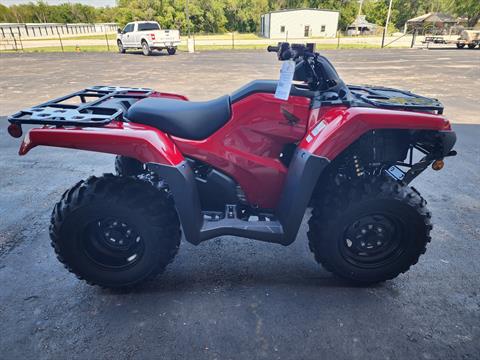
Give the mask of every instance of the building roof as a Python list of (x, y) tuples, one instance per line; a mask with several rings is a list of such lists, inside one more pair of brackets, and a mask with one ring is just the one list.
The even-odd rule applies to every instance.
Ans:
[(420, 24), (425, 23), (455, 23), (458, 21), (450, 15), (449, 14), (439, 13), (428, 13), (408, 20), (406, 22), (411, 24), (414, 23)]
[(279, 13), (282, 12), (289, 12), (305, 10), (315, 11), (328, 12), (334, 12), (339, 13), (339, 11), (337, 10), (324, 9), (308, 8), (298, 8), (294, 9), (283, 9), (279, 10), (271, 11), (265, 14)]
[(350, 24), (349, 27), (350, 28), (369, 28), (371, 29), (377, 27), (377, 25), (369, 22), (366, 19), (366, 15), (358, 15), (355, 20), (355, 21)]

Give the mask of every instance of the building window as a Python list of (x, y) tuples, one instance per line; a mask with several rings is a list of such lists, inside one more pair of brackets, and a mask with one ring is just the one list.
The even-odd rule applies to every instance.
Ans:
[(321, 25), (321, 32), (325, 32), (326, 28), (326, 26), (325, 25)]
[(280, 33), (285, 33), (285, 26), (281, 25), (283, 26), (280, 26)]

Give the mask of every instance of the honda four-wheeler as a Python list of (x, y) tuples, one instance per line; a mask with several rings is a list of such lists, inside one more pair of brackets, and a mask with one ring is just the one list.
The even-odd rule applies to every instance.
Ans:
[(312, 45), (281, 43), (268, 49), (293, 66), (293, 81), (288, 82), (287, 101), (276, 95), (277, 86), (283, 81), (256, 80), (229, 95), (205, 102), (190, 102), (185, 96), (137, 88), (95, 86), (19, 112), (8, 118), (10, 136), (21, 137), (23, 124), (34, 124), (23, 139), (19, 152), (22, 156), (38, 145), (70, 148), (116, 154), (116, 173), (85, 179), (66, 191), (53, 210), (50, 229), (51, 241), (59, 260), (72, 272), (89, 283), (109, 287), (123, 287), (138, 284), (162, 272), (178, 251), (182, 229), (185, 240), (196, 245), (215, 237), (231, 235), (289, 246), (295, 239), (304, 217), (308, 213), (308, 241), (315, 258), (326, 269), (352, 282), (368, 284), (394, 278), (417, 262), (430, 240), (431, 216), (420, 193), (408, 184), (431, 164), (435, 171), (443, 167), (444, 158), (453, 155), (456, 138), (438, 100), (391, 88), (346, 85), (326, 58), (315, 52)]

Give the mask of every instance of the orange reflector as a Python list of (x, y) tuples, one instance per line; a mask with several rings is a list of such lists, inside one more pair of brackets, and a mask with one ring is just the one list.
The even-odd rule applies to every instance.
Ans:
[(444, 166), (444, 161), (442, 160), (435, 160), (432, 165), (432, 169), (437, 171), (442, 169)]

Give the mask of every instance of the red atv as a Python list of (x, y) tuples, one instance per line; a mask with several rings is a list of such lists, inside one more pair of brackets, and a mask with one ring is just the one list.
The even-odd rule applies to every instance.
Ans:
[(71, 148), (116, 154), (116, 175), (93, 176), (67, 190), (53, 210), (50, 229), (52, 244), (59, 259), (72, 272), (89, 283), (109, 287), (131, 286), (161, 273), (178, 252), (182, 227), (185, 240), (195, 245), (215, 237), (230, 235), (287, 245), (294, 241), (307, 209), (311, 208), (308, 236), (310, 248), (318, 262), (328, 270), (346, 279), (365, 284), (391, 279), (408, 270), (425, 251), (432, 227), (425, 200), (409, 183), (431, 164), (434, 170), (443, 168), (443, 158), (457, 154), (452, 149), (457, 138), (443, 114), (443, 107), (437, 100), (390, 88), (346, 85), (326, 58), (314, 52), (313, 46), (281, 44), (270, 48), (282, 60), (294, 61), (294, 81), (290, 84), (288, 101), (276, 98), (277, 81), (255, 80), (229, 95), (205, 102), (192, 102), (182, 95), (163, 93), (141, 88), (94, 87), (24, 110), (9, 117), (9, 134), (15, 137), (21, 137), (23, 124), (39, 124), (27, 133), (19, 150), (20, 156), (39, 145)]

